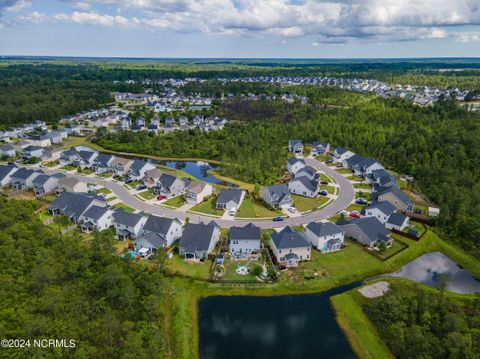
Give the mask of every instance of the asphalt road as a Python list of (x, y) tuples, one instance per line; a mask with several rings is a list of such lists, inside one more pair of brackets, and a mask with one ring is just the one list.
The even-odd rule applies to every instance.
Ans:
[[(316, 222), (327, 219), (347, 207), (352, 202), (355, 197), (354, 189), (351, 183), (343, 176), (323, 163), (311, 158), (305, 158), (306, 164), (321, 170), (334, 179), (339, 186), (340, 192), (338, 197), (332, 202), (325, 207), (300, 216), (295, 218), (289, 218), (279, 222), (274, 222), (270, 219), (266, 220), (237, 220), (223, 219), (183, 212), (176, 210), (147, 203), (140, 200), (126, 189), (120, 182), (114, 182), (96, 177), (90, 177), (78, 174), (73, 174), (67, 173), (67, 176), (75, 177), (84, 182), (93, 183), (110, 189), (121, 202), (134, 209), (169, 218), (177, 218), (183, 221), (187, 216), (191, 223), (208, 222), (214, 219), (221, 227), (228, 228), (235, 226), (243, 226), (249, 223), (253, 223), (263, 229), (274, 228), (279, 228), (287, 226), (293, 226), (306, 224), (312, 222)], [(58, 172), (57, 170), (50, 170), (46, 168), (41, 168), (45, 173), (50, 174)]]

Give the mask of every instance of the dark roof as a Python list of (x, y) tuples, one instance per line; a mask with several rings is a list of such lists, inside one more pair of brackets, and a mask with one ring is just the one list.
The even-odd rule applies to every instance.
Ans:
[(227, 203), (231, 201), (234, 201), (237, 205), (238, 203), (239, 205), (242, 194), (242, 190), (238, 189), (228, 188), (230, 189), (223, 189), (221, 190), (216, 202), (219, 203)]
[(95, 162), (103, 166), (107, 166), (108, 162), (114, 157), (113, 155), (100, 153), (95, 159)]
[(380, 196), (389, 193), (391, 193), (406, 205), (412, 205), (412, 201), (406, 194), (401, 191), (399, 187), (395, 185), (396, 186), (382, 187), (378, 190), (378, 192), (377, 196)]
[(97, 200), (104, 201), (99, 197), (93, 195), (81, 193), (64, 192), (49, 204), (49, 210), (54, 210), (59, 209), (65, 216), (70, 217), (78, 217), (91, 205), (92, 201)]
[(302, 168), (295, 173), (295, 177), (300, 177), (302, 173), (302, 172), (306, 172), (308, 175), (315, 176), (317, 173), (316, 169), (310, 166), (306, 166)]
[(301, 140), (297, 140), (295, 139), (293, 140), (289, 140), (289, 146), (299, 145), (303, 145)]
[(291, 157), (287, 162), (291, 165), (296, 164), (294, 163), (300, 162), (304, 164), (305, 164), (305, 160), (301, 158)]
[(324, 148), (328, 147), (328, 143), (324, 143), (316, 141), (312, 143), (312, 147), (322, 147)]
[(324, 222), (326, 223), (318, 222), (311, 222), (305, 227), (308, 229), (316, 235), (320, 237), (322, 236), (326, 236), (344, 232), (342, 228), (335, 224), (331, 222)]
[(287, 226), (282, 231), (278, 232), (272, 232), (271, 237), (277, 249), (295, 248), (302, 247), (306, 247), (310, 246), (304, 235), (294, 230)]
[(92, 218), (96, 220), (100, 219), (105, 213), (109, 211), (109, 208), (107, 207), (102, 207), (94, 205), (93, 205), (82, 215), (85, 217)]
[(147, 220), (144, 226), (144, 230), (146, 231), (155, 232), (164, 235), (166, 235), (172, 224), (175, 220), (162, 217), (154, 216), (155, 215), (150, 215)]
[(284, 256), (284, 260), (286, 260), (299, 259), (298, 255), (292, 252), (293, 253), (288, 253)]
[(147, 162), (143, 160), (135, 159), (130, 168), (133, 171), (137, 173), (147, 164)]
[(34, 185), (39, 186), (40, 186), (46, 183), (50, 177), (50, 176), (44, 174), (36, 177), (32, 182)]
[(1, 146), (0, 145), (0, 150), (3, 151), (10, 151), (15, 150), (13, 149), (15, 148), (10, 145), (6, 144)]
[[(380, 239), (382, 240), (389, 235), (390, 231), (384, 227), (378, 219), (374, 217), (364, 217), (360, 218), (355, 218), (344, 224), (339, 225), (344, 226), (355, 225), (363, 232), (370, 242), (375, 242)], [(340, 221), (337, 221), (338, 225)]]
[(231, 227), (229, 234), (230, 241), (231, 240), (260, 240), (261, 238), (261, 232), (260, 228), (251, 223), (243, 227)]
[(61, 156), (70, 157), (70, 156), (74, 156), (78, 154), (78, 151), (74, 149), (68, 149), (70, 150), (66, 150), (61, 153)]
[(393, 213), (389, 218), (387, 222), (387, 223), (398, 226), (404, 225), (403, 224), (407, 218), (408, 217), (400, 213)]
[(145, 234), (144, 234), (134, 241), (136, 242), (143, 239), (151, 244), (153, 248), (159, 248), (165, 246), (166, 246), (167, 242), (166, 241), (163, 237), (158, 234), (154, 232), (149, 232)]
[(161, 185), (167, 188), (170, 188), (177, 179), (177, 177), (170, 174), (164, 173), (162, 173), (158, 181)]
[(13, 169), (19, 169), (14, 165), (0, 165), (0, 180), (4, 178), (8, 175), (10, 174)]
[(40, 171), (35, 171), (31, 169), (23, 168), (19, 168), (12, 176), (12, 177), (20, 179), (28, 179), (34, 172), (44, 173)]
[(179, 247), (184, 248), (187, 252), (204, 251), (208, 250), (208, 249), (216, 227), (214, 225), (198, 224), (189, 223), (185, 226), (182, 237), (179, 243)]
[(365, 211), (371, 209), (377, 209), (381, 211), (383, 213), (388, 216), (392, 215), (396, 210), (396, 208), (394, 205), (387, 201), (379, 201), (381, 202), (377, 202), (373, 203), (365, 209)]
[(125, 226), (133, 227), (142, 219), (142, 215), (127, 212), (121, 208), (119, 208), (113, 213), (114, 222), (120, 224), (127, 225)]
[(30, 145), (28, 146), (27, 147), (23, 149), (23, 151), (28, 152), (32, 151), (43, 150), (43, 148), (38, 146)]
[(295, 178), (290, 182), (298, 181), (302, 183), (307, 189), (313, 192), (315, 192), (318, 188), (319, 183), (318, 180), (315, 179), (311, 180), (307, 177), (305, 176), (301, 176), (303, 177)]
[(89, 151), (85, 151), (81, 150), (83, 151), (78, 152), (79, 157), (85, 162), (89, 162), (92, 157), (95, 153), (96, 152)]
[(280, 200), (285, 196), (290, 194), (290, 192), (288, 188), (288, 185), (284, 183), (285, 184), (277, 184), (265, 187), (265, 190), (269, 192), (271, 195), (276, 194), (279, 196)]
[(347, 149), (341, 147), (337, 147), (334, 152), (339, 155), (341, 155), (347, 152), (349, 150), (345, 150)]

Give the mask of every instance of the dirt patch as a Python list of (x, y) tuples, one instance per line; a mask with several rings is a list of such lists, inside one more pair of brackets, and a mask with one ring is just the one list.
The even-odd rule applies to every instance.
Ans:
[(388, 282), (382, 281), (360, 288), (358, 291), (365, 297), (368, 298), (375, 298), (380, 297), (384, 295), (388, 292), (390, 286)]

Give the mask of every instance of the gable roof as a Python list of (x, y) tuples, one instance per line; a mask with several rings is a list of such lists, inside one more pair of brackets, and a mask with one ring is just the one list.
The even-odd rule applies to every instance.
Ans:
[(163, 187), (170, 188), (178, 178), (177, 177), (167, 173), (162, 173), (158, 181)]
[(179, 247), (185, 248), (186, 252), (204, 251), (208, 250), (211, 241), (213, 237), (216, 226), (209, 224), (207, 225), (202, 223), (198, 224), (189, 223), (185, 226), (182, 237), (179, 243)]
[(335, 224), (331, 222), (324, 222), (326, 223), (318, 222), (311, 222), (305, 227), (308, 229), (312, 232), (317, 236), (320, 237), (337, 234), (339, 233), (343, 233), (344, 231), (342, 228)]
[(302, 158), (290, 157), (292, 158), (288, 159), (287, 163), (291, 165), (292, 167), (295, 163), (300, 162), (302, 162), (300, 163), (305, 164), (305, 160)]
[(305, 166), (296, 172), (294, 176), (295, 178), (300, 177), (303, 175), (307, 175), (306, 174), (313, 177), (314, 176), (317, 174), (317, 170), (314, 168), (310, 166)]
[(318, 188), (319, 183), (317, 179), (310, 180), (307, 176), (303, 176), (299, 177), (296, 177), (290, 181), (290, 183), (298, 181), (299, 182), (306, 188), (310, 191), (315, 192)]
[(192, 181), (185, 190), (188, 192), (196, 193), (197, 194), (202, 192), (207, 185), (206, 183), (200, 182)]
[(40, 171), (36, 171), (31, 169), (25, 168), (20, 168), (12, 174), (11, 177), (14, 178), (26, 180), (27, 179), (35, 173), (39, 173), (41, 174), (44, 172)]
[(105, 203), (101, 198), (94, 195), (80, 193), (64, 192), (51, 202), (49, 206), (49, 210), (54, 210), (59, 209), (65, 216), (70, 217), (80, 217), (91, 204), (95, 200), (101, 201)]
[(264, 190), (268, 192), (270, 196), (274, 195), (274, 194), (278, 196), (280, 200), (284, 197), (291, 194), (290, 193), (290, 192), (287, 184), (283, 183), (284, 184), (277, 184), (265, 187), (264, 186)]
[(277, 249), (298, 248), (311, 246), (303, 234), (296, 231), (287, 226), (282, 231), (278, 232), (272, 232), (271, 238), (275, 245)]
[(109, 208), (107, 207), (101, 207), (96, 205), (92, 205), (83, 215), (83, 216), (89, 218), (94, 218), (92, 219), (97, 220), (99, 219), (109, 211)]
[(114, 222), (118, 224), (122, 224), (127, 226), (129, 227), (133, 227), (135, 226), (141, 221), (142, 217), (141, 215), (127, 212), (121, 208), (119, 208), (114, 212), (113, 216)]
[(397, 226), (402, 226), (405, 222), (405, 221), (408, 217), (400, 213), (393, 213), (389, 218), (387, 222), (389, 224), (391, 224)]
[(385, 240), (391, 232), (384, 227), (378, 219), (374, 217), (363, 217), (361, 218), (355, 218), (349, 221), (337, 221), (337, 224), (342, 227), (353, 226), (357, 226), (367, 238), (368, 238), (369, 242), (375, 242), (378, 240)]
[(294, 146), (299, 145), (303, 146), (303, 145), (301, 140), (293, 139), (294, 140), (289, 140), (289, 146)]
[(9, 175), (14, 171), (18, 170), (18, 167), (12, 164), (13, 165), (0, 165), (0, 180), (4, 179), (7, 175)]
[(394, 196), (405, 204), (409, 206), (413, 204), (412, 200), (404, 193), (403, 193), (397, 185), (393, 185), (395, 186), (383, 187), (379, 188), (377, 195), (377, 197), (380, 196), (390, 193), (394, 195)]
[(140, 241), (142, 240), (146, 241), (152, 245), (152, 247), (156, 248), (160, 248), (161, 247), (166, 246), (167, 242), (166, 239), (155, 232), (148, 232), (148, 233), (141, 235), (137, 240), (136, 238), (134, 242)]
[(147, 164), (147, 162), (143, 160), (135, 159), (130, 168), (133, 171), (137, 173), (139, 173)]
[(238, 189), (230, 188), (226, 189), (221, 190), (216, 202), (219, 203), (227, 203), (231, 201), (236, 202), (234, 203), (239, 204), (241, 199), (242, 194), (242, 190)]
[(364, 210), (366, 211), (370, 209), (377, 209), (379, 210), (387, 216), (391, 215), (396, 211), (396, 207), (394, 205), (387, 201), (379, 201), (381, 202), (377, 202), (373, 203)]
[(168, 218), (151, 215), (150, 215), (144, 225), (143, 229), (146, 231), (154, 232), (159, 234), (166, 235), (174, 222), (175, 221), (179, 221), (175, 219), (168, 219)]
[(249, 223), (249, 224), (243, 227), (231, 227), (230, 229), (229, 236), (230, 240), (257, 240), (261, 241), (261, 232), (260, 228), (256, 226), (251, 223)]
[(109, 162), (113, 160), (114, 156), (109, 154), (100, 153), (95, 159), (95, 162), (103, 166), (107, 166)]

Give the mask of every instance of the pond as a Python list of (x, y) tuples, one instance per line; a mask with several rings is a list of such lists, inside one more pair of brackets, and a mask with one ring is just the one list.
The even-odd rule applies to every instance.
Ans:
[(472, 294), (480, 291), (480, 282), (473, 277), (471, 273), (460, 267), (452, 260), (440, 252), (432, 252), (423, 255), (405, 265), (398, 271), (389, 275), (389, 276), (405, 278), (413, 281), (434, 287), (438, 287), (440, 283), (440, 274), (444, 273), (448, 275), (447, 286), (447, 290), (453, 292), (463, 294)]
[(260, 358), (264, 359), (273, 358), (355, 358), (346, 338), (336, 322), (334, 312), (330, 304), (329, 298), (334, 295), (357, 287), (359, 283), (337, 288), (320, 294), (265, 297), (239, 296), (223, 297), (210, 297), (199, 301), (200, 359), (207, 359), (226, 358), (231, 359)]
[(196, 161), (198, 162), (190, 161), (155, 161), (155, 163), (174, 169), (178, 169), (183, 171), (189, 174), (199, 180), (214, 184), (225, 185), (225, 182), (212, 175), (207, 172), (210, 170), (217, 170), (221, 168), (220, 166), (214, 167), (208, 162)]

